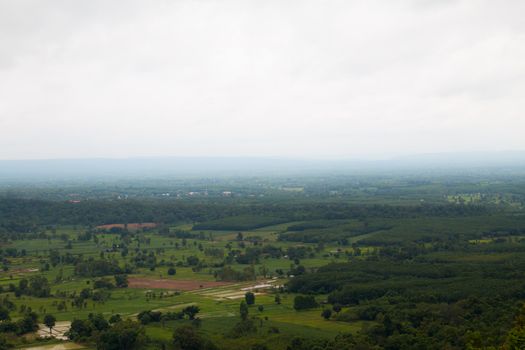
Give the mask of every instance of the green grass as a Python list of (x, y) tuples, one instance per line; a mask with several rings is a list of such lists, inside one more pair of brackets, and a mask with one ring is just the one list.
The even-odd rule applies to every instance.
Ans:
[[(370, 326), (370, 322), (356, 321), (351, 323), (324, 320), (321, 315), (322, 308), (298, 312), (292, 308), (294, 295), (283, 293), (281, 305), (276, 305), (272, 294), (256, 295), (256, 305), (264, 305), (264, 312), (259, 312), (255, 306), (250, 308), (250, 315), (257, 318), (258, 332), (244, 339), (231, 339), (226, 335), (239, 320), (239, 299), (233, 300), (221, 299), (211, 294), (222, 291), (238, 292), (242, 286), (252, 283), (216, 288), (208, 291), (185, 292), (175, 295), (160, 297), (162, 290), (154, 290), (155, 298), (144, 289), (113, 289), (109, 299), (103, 303), (88, 301), (87, 306), (79, 309), (70, 304), (71, 300), (57, 297), (39, 298), (24, 296), (17, 298), (11, 293), (3, 293), (18, 306), (25, 305), (41, 314), (52, 313), (60, 321), (86, 318), (89, 313), (101, 313), (106, 316), (117, 313), (132, 318), (141, 311), (148, 310), (174, 311), (191, 304), (199, 305), (202, 324), (200, 331), (221, 346), (232, 349), (244, 349), (251, 344), (266, 344), (273, 349), (285, 349), (291, 338), (295, 336), (332, 338), (338, 334), (347, 332), (356, 333), (365, 327)], [(9, 270), (0, 274), (0, 285), (5, 288), (12, 283), (16, 285), (21, 278), (42, 273), (51, 283), (53, 296), (62, 291), (79, 293), (82, 289), (91, 287), (94, 279), (75, 276), (73, 267), (69, 265), (51, 267), (48, 272), (42, 270), (50, 251), (56, 249), (61, 253), (80, 254), (84, 257), (115, 259), (122, 267), (136, 256), (138, 250), (147, 252), (154, 251), (158, 263), (185, 263), (187, 257), (192, 255), (209, 265), (220, 263), (223, 259), (206, 256), (203, 251), (208, 247), (221, 248), (227, 253), (226, 245), (231, 244), (234, 249), (240, 249), (237, 239), (238, 230), (202, 230), (207, 238), (211, 232), (212, 240), (185, 239), (185, 247), (182, 239), (160, 236), (154, 231), (139, 234), (143, 243), (136, 240), (128, 244), (129, 255), (124, 257), (118, 252), (107, 252), (115, 244), (122, 244), (118, 234), (97, 234), (98, 243), (73, 241), (71, 249), (65, 249), (66, 243), (63, 239), (13, 241), (3, 246), (26, 250), (26, 256), (9, 259)], [(302, 258), (300, 262), (309, 272), (330, 263), (347, 261), (346, 252), (354, 253), (356, 249), (350, 245), (365, 240), (377, 240), (385, 242), (403, 241), (457, 233), (469, 238), (472, 246), (495, 246), (493, 238), (487, 238), (482, 234), (498, 227), (521, 227), (521, 218), (499, 217), (482, 218), (476, 217), (452, 218), (371, 219), (369, 226), (392, 225), (393, 229), (376, 231), (350, 237), (348, 246), (341, 246), (334, 242), (328, 243), (312, 257)], [(198, 271), (186, 266), (176, 266), (176, 273), (173, 277), (167, 274), (168, 266), (158, 266), (152, 271), (147, 268), (138, 268), (132, 276), (159, 279), (213, 281), (215, 268), (206, 267)], [(283, 242), (278, 240), (278, 235), (289, 227), (304, 222), (286, 222), (242, 231), (244, 238), (259, 237), (263, 244), (271, 244), (285, 250), (290, 247), (302, 246), (310, 247), (314, 253), (318, 245), (314, 243)], [(431, 259), (438, 259), (450, 262), (503, 262), (513, 258), (514, 253), (472, 252), (461, 254), (453, 252), (432, 252), (425, 256)], [(161, 324), (151, 324), (146, 327), (146, 332), (152, 339), (170, 341), (173, 333), (173, 329), (187, 321), (168, 322), (163, 328)], [(267, 268), (270, 274), (275, 276), (278, 269), (289, 270), (294, 261), (284, 258), (262, 258), (254, 267), (257, 272), (263, 266)], [(358, 228), (362, 224), (355, 221), (344, 221), (322, 230), (336, 229), (342, 232), (346, 229)], [(57, 234), (66, 233), (71, 240), (84, 228), (57, 228)], [(380, 248), (361, 244), (359, 248), (363, 255), (373, 254)], [(58, 311), (56, 304), (63, 300), (67, 300), (67, 310)], [(233, 263), (232, 267), (240, 271), (250, 265)], [(274, 326), (281, 332), (275, 335), (267, 333)], [(15, 320), (22, 315), (16, 310), (11, 315)], [(190, 229), (190, 224), (175, 226), (179, 229)], [(61, 271), (63, 278), (60, 282), (55, 280)], [(39, 272), (27, 272), (28, 268), (39, 269)], [(319, 301), (325, 300), (327, 296), (318, 296)], [(433, 243), (425, 243), (426, 247), (431, 248)], [(280, 279), (279, 284), (286, 282)]]

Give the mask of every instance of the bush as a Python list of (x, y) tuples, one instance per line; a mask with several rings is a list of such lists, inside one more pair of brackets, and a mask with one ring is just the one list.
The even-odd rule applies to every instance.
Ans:
[(102, 279), (96, 280), (93, 285), (95, 289), (100, 289), (104, 288), (107, 289), (111, 289), (115, 287), (115, 285), (108, 279), (104, 278)]
[(204, 339), (198, 334), (195, 328), (189, 325), (186, 325), (175, 329), (173, 336), (173, 341), (176, 349), (187, 350), (216, 350), (217, 348), (215, 345)]
[(251, 334), (257, 332), (257, 327), (256, 327), (254, 322), (250, 319), (245, 319), (247, 320), (243, 320), (235, 325), (234, 328), (230, 331), (229, 336), (233, 338), (237, 338)]
[(294, 298), (294, 306), (293, 306), (295, 310), (302, 310), (314, 308), (318, 307), (319, 305), (316, 301), (314, 297), (314, 296), (309, 295), (307, 296), (303, 296), (299, 295)]
[(141, 324), (146, 325), (152, 322), (159, 322), (161, 319), (162, 313), (158, 311), (141, 311), (137, 316), (137, 318)]
[(324, 309), (321, 314), (321, 315), (324, 319), (329, 320), (332, 314), (332, 311), (329, 309)]

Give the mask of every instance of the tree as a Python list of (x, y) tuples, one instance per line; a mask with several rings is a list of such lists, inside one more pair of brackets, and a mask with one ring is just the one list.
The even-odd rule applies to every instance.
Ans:
[(173, 336), (173, 341), (176, 349), (185, 350), (216, 350), (217, 348), (215, 345), (204, 339), (198, 334), (195, 328), (189, 325), (186, 325), (175, 329)]
[(525, 304), (515, 318), (514, 323), (514, 327), (508, 332), (505, 344), (504, 349), (514, 350), (525, 349)]
[(29, 283), (27, 279), (24, 278), (19, 281), (19, 285), (18, 288), (22, 294), (26, 293), (28, 288)]
[[(122, 274), (123, 270), (120, 268), (116, 262), (101, 259), (99, 260), (89, 259), (91, 260), (79, 261), (75, 266), (75, 275), (86, 277), (94, 277), (101, 276)], [(103, 252), (100, 253), (103, 255)]]
[(111, 316), (110, 317), (108, 321), (110, 324), (113, 324), (121, 321), (122, 319), (120, 315), (121, 314), (115, 314)]
[(33, 312), (29, 312), (24, 315), (24, 317), (16, 322), (17, 328), (18, 328), (17, 333), (18, 335), (36, 331), (38, 328), (38, 315)]
[(96, 280), (93, 285), (95, 289), (99, 289), (103, 288), (108, 289), (112, 289), (115, 287), (111, 281), (108, 279), (104, 278), (102, 279)]
[(514, 350), (525, 349), (525, 331), (523, 328), (519, 328), (515, 327), (515, 328), (511, 329), (507, 336), (506, 343), (507, 349), (512, 350)]
[(12, 348), (12, 344), (9, 343), (6, 336), (2, 334), (0, 337), (0, 350), (5, 350), (10, 349)]
[(86, 299), (90, 298), (92, 295), (92, 290), (88, 288), (83, 288), (79, 294), (81, 298)]
[(250, 334), (257, 332), (257, 328), (253, 320), (251, 319), (244, 319), (246, 320), (242, 320), (235, 325), (227, 335), (229, 337), (233, 338), (237, 338), (249, 335)]
[(107, 330), (109, 327), (109, 322), (105, 320), (104, 316), (102, 314), (98, 313), (99, 314), (95, 314), (89, 313), (88, 318), (94, 328), (99, 331)]
[(137, 319), (144, 325), (148, 324), (152, 322), (158, 322), (161, 320), (162, 314), (160, 311), (155, 311), (147, 310), (149, 311), (144, 311), (140, 312), (137, 316)]
[(329, 320), (332, 314), (332, 311), (329, 309), (324, 309), (321, 314), (321, 315), (325, 320)]
[(196, 314), (200, 311), (200, 308), (198, 306), (194, 305), (192, 305), (185, 307), (182, 311), (183, 313), (187, 315), (190, 320), (192, 320), (194, 319)]
[(129, 320), (125, 320), (116, 323), (111, 327), (102, 332), (97, 342), (97, 349), (102, 350), (121, 350), (142, 349), (146, 342), (146, 338), (144, 328), (137, 322)]
[(200, 261), (198, 257), (194, 256), (188, 256), (186, 259), (188, 265), (191, 266), (196, 266), (198, 265)]
[(193, 327), (188, 325), (186, 326), (180, 327), (175, 330), (173, 336), (173, 340), (175, 345), (178, 349), (189, 350), (199, 350), (203, 348), (203, 342), (201, 338), (197, 333)]
[(245, 301), (241, 301), (240, 306), (240, 316), (243, 321), (245, 321), (248, 317), (249, 309), (248, 311), (248, 306)]
[(255, 294), (251, 292), (247, 292), (245, 295), (245, 300), (247, 305), (253, 305), (255, 302)]
[(56, 319), (53, 315), (49, 314), (45, 315), (43, 320), (45, 325), (49, 328), (50, 332), (51, 335), (52, 333), (52, 329), (55, 325), (56, 323)]
[(10, 311), (5, 308), (6, 307), (0, 306), (0, 321), (5, 321), (10, 320), (9, 312)]
[(19, 287), (21, 294), (26, 294), (41, 298), (50, 296), (50, 288), (48, 280), (44, 276), (37, 275), (30, 277), (29, 281), (23, 280), (19, 281)]
[(84, 338), (90, 337), (93, 330), (93, 328), (92, 323), (87, 320), (80, 320), (76, 319), (71, 322), (70, 330), (67, 333), (69, 339), (74, 340), (80, 340)]
[(269, 349), (266, 345), (262, 344), (256, 344), (251, 347), (251, 350), (269, 350)]
[(334, 312), (339, 313), (342, 309), (342, 308), (341, 304), (334, 304), (332, 308)]
[(124, 274), (114, 275), (115, 281), (115, 283), (118, 288), (124, 288), (128, 287), (128, 276)]

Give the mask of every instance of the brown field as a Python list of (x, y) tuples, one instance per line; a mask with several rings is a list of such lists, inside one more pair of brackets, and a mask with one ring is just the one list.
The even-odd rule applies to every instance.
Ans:
[(13, 275), (14, 274), (25, 274), (37, 272), (40, 270), (37, 268), (19, 268), (17, 269), (12, 269), (6, 272), (0, 271), (2, 273)]
[[(145, 228), (153, 228), (157, 227), (157, 223), (129, 223), (128, 222), (127, 227), (128, 230), (133, 231), (139, 230)], [(108, 224), (104, 225), (96, 226), (97, 229), (102, 230), (109, 230), (112, 228), (116, 227), (124, 229), (126, 226), (125, 224)]]
[(205, 281), (183, 280), (166, 280), (162, 279), (140, 278), (129, 278), (128, 282), (130, 288), (162, 289), (168, 289), (184, 291), (188, 291), (197, 290), (203, 288), (207, 288), (229, 285), (232, 284), (227, 282)]

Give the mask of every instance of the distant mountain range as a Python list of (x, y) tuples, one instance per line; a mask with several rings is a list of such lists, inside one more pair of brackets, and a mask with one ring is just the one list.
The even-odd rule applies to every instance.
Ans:
[(87, 179), (113, 177), (160, 177), (173, 176), (177, 177), (196, 176), (204, 177), (223, 176), (278, 175), (349, 174), (359, 173), (431, 171), (440, 170), (469, 171), (474, 169), (496, 171), (503, 170), (507, 171), (512, 170), (520, 171), (525, 170), (525, 151), (504, 152), (443, 153), (406, 156), (382, 160), (326, 159), (271, 158), (243, 157), (159, 157), (112, 159), (97, 158), (87, 159), (16, 160), (0, 160), (0, 180), (28, 180), (36, 178), (43, 180), (71, 178), (83, 178)]

